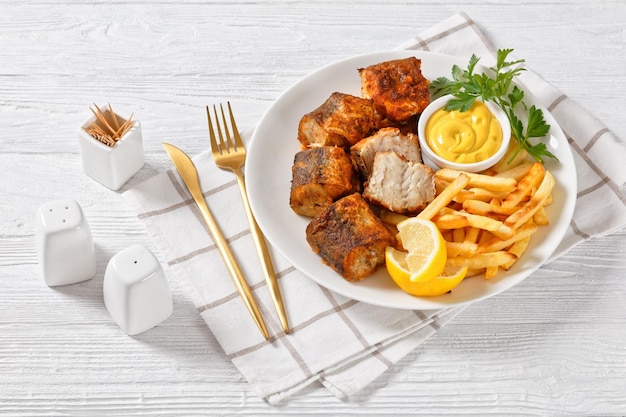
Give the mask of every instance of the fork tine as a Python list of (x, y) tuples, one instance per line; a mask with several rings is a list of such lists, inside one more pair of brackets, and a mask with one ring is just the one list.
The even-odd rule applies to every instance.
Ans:
[(228, 153), (229, 149), (224, 141), (222, 132), (221, 125), (218, 115), (217, 110), (215, 105), (213, 105), (213, 112), (215, 119), (215, 123), (217, 132), (217, 136), (219, 139), (220, 150), (220, 154), (223, 154), (224, 152)]
[[(222, 145), (225, 149), (227, 153), (231, 153), (231, 148), (234, 152), (235, 149), (231, 139), (223, 108), (220, 103), (220, 107), (222, 119), (222, 123), (220, 123), (215, 104), (214, 106), (214, 110), (216, 121), (218, 128), (218, 134)], [(222, 134), (222, 129), (220, 125), (223, 125), (224, 133), (225, 135)]]
[(213, 153), (219, 152), (221, 155), (222, 151), (220, 146), (219, 148), (217, 142), (215, 135), (210, 113), (209, 107), (207, 104), (206, 108), (208, 124), (210, 137), (211, 148)]
[(233, 130), (233, 134), (235, 141), (235, 145), (237, 148), (237, 150), (244, 149), (243, 143), (237, 127), (236, 124), (230, 103), (229, 100), (227, 103), (230, 117), (231, 125), (231, 126)]

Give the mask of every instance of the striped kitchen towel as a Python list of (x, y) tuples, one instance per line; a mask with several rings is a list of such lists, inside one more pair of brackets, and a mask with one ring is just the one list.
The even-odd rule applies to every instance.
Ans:
[[(157, 175), (123, 193), (143, 221), (173, 279), (183, 285), (225, 353), (259, 395), (271, 403), (279, 402), (315, 381), (319, 381), (336, 396), (345, 397), (356, 393), (387, 370), (462, 311), (463, 306), (434, 311), (412, 311), (383, 308), (348, 299), (319, 286), (302, 274), (272, 250), (292, 330), (290, 335), (285, 335), (278, 321), (261, 273), (233, 174), (218, 169), (207, 151), (193, 158), (199, 172), (205, 196), (238, 259), (261, 307), (271, 335), (270, 342), (263, 339), (236, 292), (226, 269), (204, 226), (201, 216), (177, 173), (172, 169)], [(565, 132), (574, 153), (578, 179), (577, 205), (569, 230), (553, 257), (557, 257), (576, 244), (591, 237), (608, 233), (626, 225), (625, 171), (621, 162), (626, 158), (626, 144), (605, 128), (589, 113), (548, 84), (529, 69), (522, 75), (522, 82), (555, 117)], [(428, 50), (466, 58), (476, 52), (484, 65), (493, 65), (496, 50), (472, 19), (464, 14), (457, 14), (402, 45), (404, 49)]]

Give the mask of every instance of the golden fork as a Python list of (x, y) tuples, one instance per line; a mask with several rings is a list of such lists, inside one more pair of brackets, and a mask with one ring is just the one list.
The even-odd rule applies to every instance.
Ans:
[(289, 333), (289, 327), (285, 313), (283, 301), (264, 237), (255, 219), (251, 210), (241, 169), (245, 163), (246, 151), (237, 128), (230, 103), (227, 102), (230, 122), (233, 131), (234, 145), (231, 137), (223, 107), (220, 103), (222, 124), (220, 120), (216, 106), (212, 106), (215, 119), (216, 129), (214, 129), (208, 105), (206, 107), (212, 154), (216, 165), (222, 169), (229, 169), (235, 174), (245, 210), (258, 256), (262, 265), (266, 282), (283, 328), (285, 333)]

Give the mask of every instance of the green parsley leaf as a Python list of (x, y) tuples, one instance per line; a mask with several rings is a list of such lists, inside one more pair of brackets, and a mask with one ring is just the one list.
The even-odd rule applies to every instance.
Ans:
[(550, 127), (543, 118), (543, 114), (541, 110), (536, 108), (534, 105), (529, 109), (529, 115), (526, 132), (527, 137), (542, 137), (546, 135), (549, 131)]

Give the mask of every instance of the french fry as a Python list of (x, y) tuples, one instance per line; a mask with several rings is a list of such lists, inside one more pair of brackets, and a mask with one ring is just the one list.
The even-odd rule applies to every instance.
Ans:
[(384, 209), (380, 211), (380, 217), (383, 222), (396, 226), (402, 221), (408, 219), (408, 216), (397, 213)]
[(446, 243), (447, 253), (448, 257), (452, 257), (461, 256), (468, 257), (474, 255), (477, 251), (478, 247), (479, 247), (477, 243), (467, 242), (454, 242), (456, 241), (451, 242), (447, 241)]
[(479, 245), (489, 241), (490, 240), (495, 236), (491, 234), (491, 233), (485, 230), (479, 229), (479, 236), (477, 242)]
[(533, 163), (529, 161), (520, 164), (505, 171), (499, 172), (494, 176), (498, 177), (513, 178), (519, 182), (530, 170), (533, 165)]
[(438, 227), (438, 228), (448, 230), (452, 229), (453, 230), (466, 227), (470, 225), (468, 219), (464, 216), (458, 214), (450, 213), (446, 213), (435, 216), (432, 220)]
[(478, 254), (468, 257), (459, 256), (450, 258), (446, 261), (449, 265), (458, 267), (467, 266), (471, 269), (475, 269), (491, 267), (496, 267), (507, 263), (517, 259), (517, 256), (507, 251), (496, 251), (498, 252), (493, 252)]
[[(442, 270), (441, 276), (449, 276), (456, 275), (461, 269), (465, 269), (467, 267), (459, 267), (453, 266), (446, 264), (443, 271)], [(465, 272), (470, 272), (469, 269)], [(466, 277), (469, 275), (465, 275)]]
[(545, 211), (545, 206), (541, 206), (536, 212), (533, 216), (533, 221), (538, 225), (548, 225), (549, 223), (549, 219)]
[(450, 182), (446, 181), (435, 176), (434, 180), (435, 184), (436, 194), (439, 194), (446, 188), (450, 185)]
[(462, 203), (459, 203), (453, 200), (447, 206), (447, 208), (450, 208), (454, 210), (461, 211), (462, 209)]
[(527, 237), (529, 237), (537, 231), (537, 225), (531, 221), (516, 230), (515, 234), (511, 237), (507, 239), (494, 238), (490, 240), (479, 245), (478, 249), (478, 253), (482, 253), (493, 252), (497, 251), (502, 250)]
[(485, 279), (490, 279), (494, 277), (498, 272), (499, 270), (499, 266), (491, 266), (485, 268), (485, 276), (484, 274)]
[(453, 234), (452, 236), (453, 238), (453, 242), (463, 242), (465, 238), (465, 228), (458, 228), (453, 230)]
[(502, 206), (510, 208), (519, 205), (526, 197), (530, 195), (532, 190), (542, 181), (545, 171), (543, 164), (539, 162), (535, 162), (525, 176), (517, 183), (517, 189), (509, 194), (502, 202)]
[(498, 172), (502, 172), (515, 167), (529, 159), (529, 156), (526, 150), (520, 148), (519, 144), (515, 140), (511, 140), (509, 147), (507, 151), (500, 161), (495, 165), (492, 169)]
[(516, 259), (506, 263), (502, 265), (503, 269), (509, 270), (516, 261), (520, 258), (527, 248), (530, 242), (531, 236), (527, 236), (522, 239), (514, 243), (508, 250), (509, 253), (516, 255)]
[(549, 171), (545, 171), (545, 174), (540, 186), (532, 196), (530, 200), (523, 205), (520, 209), (508, 217), (504, 222), (505, 225), (515, 230), (528, 221), (545, 202), (552, 190), (555, 184), (554, 178)]
[(500, 200), (505, 198), (509, 194), (506, 192), (502, 192), (484, 189), (482, 188), (475, 187), (467, 189), (461, 190), (453, 200), (462, 203), (466, 200), (470, 199), (475, 200), (481, 201), (488, 202), (494, 199)]
[(479, 269), (468, 269), (468, 271), (466, 274), (465, 278), (467, 278), (479, 275), (484, 273), (486, 269), (482, 268), (477, 268)]
[(465, 234), (465, 240), (463, 240), (467, 243), (476, 243), (479, 235), (480, 229), (473, 227), (468, 227), (468, 229)]
[(544, 206), (548, 206), (552, 204), (553, 200), (553, 197), (551, 192), (550, 194), (544, 203)]
[(510, 237), (514, 234), (514, 230), (500, 221), (487, 216), (477, 215), (465, 212), (457, 211), (447, 208), (442, 210), (443, 213), (448, 214), (460, 215), (466, 218), (469, 226), (475, 227), (481, 229), (486, 230), (503, 239), (506, 239)]
[(483, 188), (489, 190), (511, 192), (515, 190), (518, 182), (512, 178), (504, 178), (474, 173), (465, 173), (461, 171), (445, 168), (438, 170), (435, 174), (435, 176), (446, 181), (452, 181), (459, 176), (463, 174), (469, 176), (469, 186)]
[(451, 181), (450, 185), (443, 190), (427, 205), (425, 209), (420, 212), (417, 216), (417, 218), (428, 220), (432, 219), (439, 211), (450, 203), (456, 194), (468, 184), (470, 180), (469, 176), (464, 173), (460, 173)]
[(497, 204), (492, 200), (489, 202), (485, 202), (477, 200), (465, 200), (463, 203), (463, 209), (469, 213), (487, 216), (493, 213), (494, 214), (509, 216), (515, 212), (520, 208), (518, 207), (504, 207), (503, 205)]

